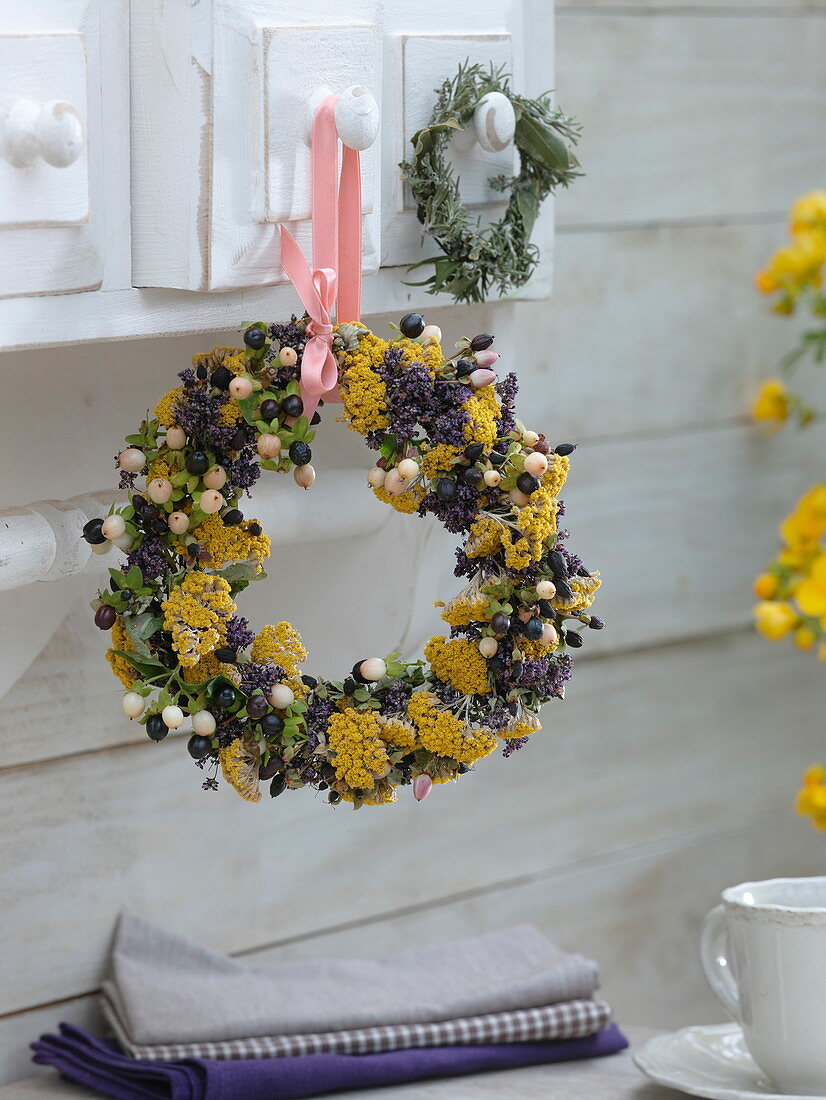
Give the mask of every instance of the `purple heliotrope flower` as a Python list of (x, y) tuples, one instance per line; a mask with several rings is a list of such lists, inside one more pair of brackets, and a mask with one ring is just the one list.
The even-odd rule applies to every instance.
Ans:
[(515, 402), (518, 392), (518, 382), (515, 373), (511, 372), (495, 385), (501, 403), (501, 414), (497, 424), (499, 438), (503, 438), (515, 428), (515, 417), (514, 412)]
[(410, 699), (413, 693), (413, 686), (401, 680), (397, 680), (385, 692), (381, 707), (381, 713), (387, 716), (401, 715), (405, 713)]
[(168, 569), (168, 561), (164, 553), (165, 545), (162, 540), (151, 538), (145, 536), (139, 546), (129, 552), (127, 556), (127, 569), (135, 565), (139, 567), (145, 581), (157, 578)]
[(475, 488), (462, 482), (457, 482), (456, 494), (452, 500), (448, 501), (441, 500), (435, 492), (430, 492), (423, 498), (419, 507), (419, 515), (430, 513), (436, 516), (450, 533), (462, 533), (468, 531), (476, 516), (479, 506), (479, 493)]
[(529, 738), (527, 735), (522, 737), (512, 738), (505, 741), (504, 747), (501, 755), (505, 758), (510, 757), (513, 753), (518, 751), (528, 742)]
[(239, 664), (238, 668), (241, 674), (241, 689), (248, 695), (258, 689), (267, 694), (276, 682), (282, 681), (285, 676), (285, 670), (279, 666), (272, 664), (261, 664), (253, 662)]
[(236, 616), (229, 620), (226, 630), (226, 644), (238, 652), (247, 648), (252, 642), (256, 636), (255, 631), (251, 628), (247, 619), (240, 616)]

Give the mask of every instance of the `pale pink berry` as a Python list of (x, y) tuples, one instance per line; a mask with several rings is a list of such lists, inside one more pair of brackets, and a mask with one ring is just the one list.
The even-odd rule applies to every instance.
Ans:
[(302, 466), (295, 468), (293, 476), (296, 484), (305, 489), (311, 487), (314, 483), (316, 479), (316, 472), (311, 464), (307, 463)]
[(119, 453), (118, 459), (118, 464), (123, 471), (133, 473), (140, 473), (143, 469), (146, 463), (146, 458), (144, 454), (140, 449), (134, 448), (128, 448)]
[(498, 361), (500, 357), (499, 353), (489, 349), (476, 352), (474, 358), (478, 367), (487, 368), (492, 367)]
[(478, 646), (480, 654), (487, 659), (493, 657), (498, 650), (498, 643), (496, 639), (492, 637), (486, 636), (480, 640)]
[(151, 480), (147, 485), (147, 493), (152, 501), (156, 504), (164, 504), (168, 502), (172, 496), (173, 490), (172, 482), (167, 479), (159, 477)]
[(480, 368), (475, 370), (470, 374), (469, 379), (471, 386), (475, 389), (480, 389), (489, 385), (496, 380), (496, 375), (492, 370), (484, 368)]
[(397, 467), (398, 472), (401, 477), (407, 480), (412, 480), (419, 474), (420, 468), (418, 463), (414, 460), (410, 458), (406, 458), (401, 461)]
[(275, 684), (272, 688), (269, 695), (269, 700), (273, 707), (280, 710), (288, 708), (295, 700), (295, 695), (291, 688), (286, 684)]
[(546, 579), (537, 583), (536, 588), (536, 594), (539, 599), (548, 600), (553, 599), (556, 594), (556, 586), (552, 581)]
[(167, 429), (166, 436), (166, 443), (167, 447), (173, 450), (182, 450), (186, 443), (186, 432), (179, 426), (173, 426)]
[(223, 467), (217, 465), (210, 468), (203, 477), (203, 482), (206, 487), (210, 489), (221, 489), (227, 483), (227, 474)]
[(373, 657), (363, 661), (359, 667), (360, 674), (367, 680), (375, 682), (381, 680), (386, 673), (386, 662), (382, 659), (377, 657)]
[(116, 513), (104, 519), (101, 529), (101, 533), (108, 539), (114, 540), (125, 534), (126, 526), (125, 521), (121, 515)]
[(398, 470), (394, 468), (387, 472), (384, 484), (385, 491), (392, 495), (397, 495), (405, 491), (408, 485), (407, 480), (401, 476)]
[(291, 347), (284, 346), (279, 350), (279, 361), (282, 366), (289, 367), (295, 365), (297, 361), (297, 352)]
[(269, 459), (274, 458), (280, 453), (282, 446), (280, 438), (276, 433), (264, 433), (258, 437), (257, 444), (257, 449), (259, 454), (262, 458)]
[(542, 643), (547, 646), (554, 645), (558, 639), (557, 631), (552, 623), (546, 623), (543, 628), (541, 639)]
[(123, 710), (127, 717), (131, 719), (140, 717), (144, 710), (145, 706), (145, 701), (143, 697), (136, 692), (130, 691), (123, 696), (122, 703)]
[(209, 737), (214, 733), (217, 727), (217, 723), (215, 718), (212, 713), (207, 710), (202, 710), (195, 713), (192, 717), (192, 724), (194, 732), (200, 736)]
[(521, 508), (526, 506), (531, 499), (519, 490), (515, 488), (509, 492), (509, 497), (512, 503)]
[(527, 447), (534, 447), (539, 441), (539, 435), (535, 431), (525, 430), (522, 434), (522, 443)]
[(189, 517), (185, 512), (177, 511), (170, 514), (168, 518), (168, 525), (171, 532), (179, 535), (184, 533), (188, 530), (190, 522)]
[(368, 484), (374, 488), (380, 488), (384, 486), (386, 477), (386, 471), (379, 467), (373, 467), (369, 472), (367, 478)]
[(237, 400), (244, 400), (251, 395), (253, 388), (252, 380), (245, 376), (236, 376), (229, 382), (229, 392), (231, 396)]
[(424, 773), (417, 776), (414, 780), (412, 785), (414, 798), (418, 801), (424, 800), (428, 795), (433, 787), (432, 778), (427, 774)]
[(221, 493), (216, 490), (207, 489), (202, 493), (199, 504), (200, 510), (207, 514), (215, 514), (225, 505), (225, 499)]
[(484, 482), (488, 487), (495, 488), (501, 483), (501, 475), (495, 468), (484, 472)]
[(524, 468), (526, 472), (538, 477), (541, 477), (548, 470), (548, 461), (545, 455), (535, 451), (525, 457)]

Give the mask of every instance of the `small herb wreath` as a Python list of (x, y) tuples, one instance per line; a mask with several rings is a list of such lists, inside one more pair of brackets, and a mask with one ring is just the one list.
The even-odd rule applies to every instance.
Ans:
[[(445, 255), (415, 263), (409, 270), (432, 264), (435, 269), (429, 279), (411, 285), (426, 286), (429, 293), (447, 292), (458, 302), (484, 302), (493, 287), (500, 296), (527, 283), (540, 257), (537, 247), (531, 243), (531, 235), (543, 200), (558, 187), (567, 187), (581, 172), (570, 147), (578, 143), (580, 125), (552, 105), (551, 92), (532, 99), (514, 93), (504, 69), (466, 63), (436, 91), (437, 98), (429, 124), (412, 136), (412, 159), (400, 165), (411, 188), (424, 232), (437, 242)], [(453, 133), (467, 127), (481, 98), (493, 90), (507, 95), (516, 114), (515, 144), (519, 154), (519, 175), (494, 177), (488, 182), (495, 190), (511, 193), (503, 219), (485, 228), (462, 205), (458, 179), (446, 153)]]
[(302, 786), (325, 792), (328, 802), (376, 805), (394, 801), (397, 787), (410, 785), (419, 800), (436, 784), (456, 779), (503, 742), (507, 757), (540, 727), (537, 710), (550, 698), (561, 698), (584, 627), (602, 629), (602, 621), (588, 612), (600, 582), (565, 545), (560, 494), (574, 445), (553, 446), (514, 417), (515, 375), (497, 381), (489, 334), (461, 340), (451, 358), (443, 356), (440, 330), (413, 313), (401, 319), (399, 336), (386, 341), (360, 324), (339, 324), (333, 335), (345, 421), (378, 455), (367, 481), (378, 498), (403, 513), (434, 516), (463, 539), (454, 572), (467, 584), (448, 604), (438, 603), (450, 632), (429, 639), (423, 661), (409, 661), (396, 654), (359, 660), (341, 682), (303, 674), (306, 653), (297, 632), (287, 621), (255, 631), (237, 613), (235, 598), (251, 581), (263, 578), (270, 543), (257, 519), (244, 517), (239, 507), (263, 471), (289, 472), (304, 489), (314, 483), (311, 445), (319, 415), (305, 416), (299, 382), (308, 318), (247, 328), (243, 348), (214, 348), (180, 373), (181, 384), (165, 395), (116, 458), (129, 502), (86, 524), (82, 535), (98, 554), (117, 547), (127, 559), (92, 603), (97, 627), (112, 632), (108, 660), (125, 689), (123, 708), (157, 742), (190, 719), (189, 753), (206, 773), (204, 788), (216, 789), (218, 773), (248, 802), (261, 800), (261, 780), (269, 781), (271, 796)]

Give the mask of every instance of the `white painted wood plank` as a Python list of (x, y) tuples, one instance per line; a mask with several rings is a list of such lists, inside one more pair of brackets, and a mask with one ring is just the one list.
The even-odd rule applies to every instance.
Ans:
[(784, 211), (795, 194), (823, 184), (824, 148), (810, 136), (820, 131), (826, 84), (826, 21), (817, 15), (765, 14), (742, 18), (742, 13), (643, 10), (631, 8), (619, 13), (560, 10), (557, 29), (557, 84), (562, 104), (585, 125), (580, 157), (586, 176), (557, 199), (559, 225), (641, 223), (678, 219), (705, 219)]
[[(512, 760), (491, 759), (461, 782), (416, 805), (406, 790), (398, 805), (371, 812), (333, 811), (306, 792), (251, 807), (227, 790), (205, 794), (181, 742), (119, 748), (7, 771), (0, 776), (0, 865), (7, 869), (0, 927), (4, 980), (0, 1003), (2, 1013), (75, 995), (99, 983), (114, 919), (123, 906), (225, 950), (239, 951), (410, 906), (417, 906), (704, 826), (725, 827), (755, 813), (789, 812), (799, 774), (822, 750), (823, 681), (820, 666), (746, 635), (582, 664), (566, 704), (549, 707), (545, 732)], [(25, 853), (20, 850), (20, 822), (25, 823)], [(13, 715), (3, 730), (15, 731)]]
[(595, 9), (621, 9), (631, 14), (642, 14), (652, 9), (656, 12), (677, 8), (683, 13), (693, 10), (700, 14), (717, 14), (725, 16), (735, 13), (744, 18), (756, 15), (818, 12), (826, 8), (826, 0), (556, 0), (558, 9), (568, 9), (572, 11), (591, 11)]

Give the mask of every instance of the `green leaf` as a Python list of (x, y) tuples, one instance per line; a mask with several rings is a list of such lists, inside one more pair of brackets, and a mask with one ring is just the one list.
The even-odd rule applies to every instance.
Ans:
[(231, 565), (217, 573), (232, 586), (240, 582), (248, 582), (256, 578), (257, 574), (257, 565), (253, 562), (238, 562)]
[(517, 145), (525, 151), (527, 155), (551, 171), (570, 169), (572, 160), (567, 146), (557, 133), (527, 112), (522, 113), (516, 124), (515, 139)]

